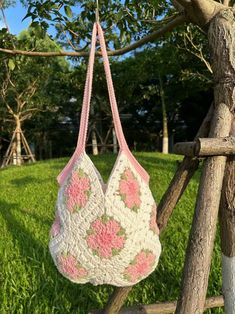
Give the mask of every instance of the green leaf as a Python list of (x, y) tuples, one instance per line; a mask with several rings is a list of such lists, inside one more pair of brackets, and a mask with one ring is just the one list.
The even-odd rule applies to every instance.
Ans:
[(73, 14), (71, 9), (70, 6), (66, 6), (65, 5), (64, 10), (66, 14), (69, 18), (72, 18)]
[(8, 64), (9, 69), (12, 71), (15, 69), (15, 62), (11, 59), (9, 59)]

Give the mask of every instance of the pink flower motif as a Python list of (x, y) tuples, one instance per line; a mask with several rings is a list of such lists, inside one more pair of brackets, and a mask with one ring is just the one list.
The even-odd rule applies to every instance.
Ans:
[(61, 272), (66, 276), (74, 280), (85, 277), (87, 274), (87, 270), (80, 265), (75, 258), (75, 257), (69, 254), (63, 254), (58, 257), (58, 267)]
[(157, 215), (156, 209), (156, 205), (155, 203), (152, 207), (152, 210), (150, 218), (150, 229), (155, 233), (159, 235), (159, 229), (156, 222), (156, 213)]
[(102, 258), (109, 258), (119, 253), (120, 250), (124, 247), (125, 239), (125, 233), (123, 228), (121, 228), (120, 224), (112, 218), (107, 216), (103, 216), (97, 219), (91, 224), (91, 228), (87, 232), (88, 235), (86, 239), (88, 246), (92, 249), (94, 254), (96, 254)]
[(56, 212), (56, 216), (52, 226), (50, 232), (51, 237), (56, 237), (60, 232), (61, 227), (61, 223), (60, 218), (58, 212)]
[(140, 198), (140, 188), (138, 183), (136, 179), (130, 169), (126, 169), (122, 175), (121, 178), (119, 185), (119, 190), (123, 200), (126, 206), (131, 209), (137, 211), (137, 210), (140, 206), (141, 203)]
[(90, 181), (88, 177), (84, 172), (82, 169), (80, 169), (73, 172), (68, 184), (65, 190), (66, 202), (67, 208), (68, 206), (69, 211), (73, 213), (75, 210), (79, 210), (86, 205), (90, 195)]
[(142, 278), (146, 277), (152, 270), (156, 257), (153, 253), (147, 250), (142, 250), (141, 252), (137, 254), (135, 258), (125, 270), (124, 275), (127, 280), (131, 282), (136, 282)]

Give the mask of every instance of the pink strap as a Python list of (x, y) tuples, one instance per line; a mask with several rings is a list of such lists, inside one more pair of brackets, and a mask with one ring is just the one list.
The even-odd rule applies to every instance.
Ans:
[(66, 166), (57, 178), (58, 181), (61, 185), (65, 179), (72, 168), (74, 163), (77, 159), (85, 150), (87, 132), (90, 106), (91, 95), (92, 89), (93, 73), (95, 54), (95, 49), (97, 30), (99, 38), (102, 56), (104, 61), (104, 66), (109, 96), (114, 124), (115, 129), (120, 150), (125, 152), (142, 177), (148, 182), (149, 177), (145, 170), (141, 166), (131, 153), (127, 145), (123, 132), (119, 115), (116, 100), (110, 69), (109, 61), (106, 48), (105, 41), (102, 29), (99, 23), (95, 23), (93, 27), (91, 46), (89, 61), (84, 92), (84, 94), (80, 124), (79, 135), (76, 149), (73, 155), (70, 160)]
[(106, 47), (104, 36), (102, 29), (99, 23), (97, 23), (99, 39), (101, 50), (102, 55), (104, 62), (104, 66), (106, 78), (108, 89), (109, 98), (111, 106), (112, 113), (114, 124), (115, 129), (120, 149), (125, 151), (129, 149), (128, 148), (123, 132), (119, 114), (113, 85), (110, 67)]
[(80, 120), (79, 136), (78, 138), (77, 145), (76, 149), (74, 153), (67, 164), (57, 178), (58, 183), (61, 184), (63, 183), (73, 166), (76, 161), (76, 160), (80, 154), (84, 151), (85, 147), (86, 136), (88, 120), (89, 112), (89, 107), (91, 96), (92, 87), (93, 71), (94, 62), (95, 54), (95, 47), (96, 41), (97, 27), (95, 23), (93, 27), (93, 28), (90, 53), (88, 66), (85, 85), (83, 100), (82, 109)]

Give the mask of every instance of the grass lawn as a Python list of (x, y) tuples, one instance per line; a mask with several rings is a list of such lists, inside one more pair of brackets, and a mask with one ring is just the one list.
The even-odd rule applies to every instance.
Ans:
[[(58, 188), (55, 178), (68, 160), (64, 158), (18, 167), (12, 167), (0, 170), (0, 314), (27, 313), (31, 314), (72, 313), (84, 314), (95, 308), (103, 308), (113, 288), (109, 286), (76, 285), (70, 282), (57, 272), (48, 250), (49, 230), (54, 218), (54, 208)], [(198, 182), (198, 172), (192, 180), (172, 216), (166, 229), (161, 236), (161, 241), (163, 249), (159, 265), (153, 274), (134, 287), (125, 305), (156, 303), (156, 301), (168, 301), (177, 299), (187, 240), (191, 222)], [(137, 157), (140, 162), (151, 175), (150, 186), (158, 203), (176, 169), (179, 157), (174, 155), (165, 156), (159, 153), (137, 153)], [(217, 234), (209, 283), (208, 296), (221, 295), (220, 254), (219, 238)], [(115, 158), (112, 154), (92, 158), (106, 181), (112, 168)], [(213, 309), (205, 313), (224, 313), (223, 309)]]

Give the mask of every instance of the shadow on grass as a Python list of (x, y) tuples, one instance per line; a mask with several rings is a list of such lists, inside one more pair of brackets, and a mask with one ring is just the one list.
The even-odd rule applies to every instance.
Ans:
[[(53, 220), (48, 218), (49, 219), (45, 218), (44, 218), (40, 215), (36, 215), (38, 214), (34, 213), (30, 210), (24, 209), (19, 209), (18, 207), (16, 208), (17, 212), (18, 212), (34, 220), (40, 224), (42, 224), (48, 227), (48, 229), (50, 228), (53, 223)], [(55, 216), (54, 211), (53, 213), (53, 217)]]
[(31, 176), (24, 176), (24, 177), (13, 179), (9, 181), (11, 184), (17, 186), (15, 187), (20, 187), (20, 186), (29, 184), (33, 183), (40, 184), (45, 183), (51, 181), (51, 178), (43, 179), (38, 178)]
[[(19, 205), (16, 203), (8, 203), (1, 200), (0, 203), (0, 213), (5, 221), (9, 233), (12, 236), (14, 247), (18, 248), (25, 267), (25, 271), (30, 281), (28, 284), (32, 290), (27, 292), (28, 294), (26, 298), (20, 301), (25, 312), (33, 313), (38, 303), (40, 304), (40, 300), (46, 300), (45, 303), (55, 310), (56, 313), (77, 313), (85, 314), (92, 308), (98, 308), (99, 306), (96, 300), (92, 298), (92, 296), (98, 288), (97, 287), (93, 287), (89, 284), (83, 285), (78, 285), (71, 283), (60, 275), (54, 265), (48, 249), (48, 245), (43, 245), (34, 238), (33, 233), (26, 228), (24, 224), (17, 219), (14, 214), (14, 211), (19, 211), (24, 213), (25, 212), (19, 209)], [(18, 277), (17, 272), (13, 269), (11, 273), (11, 277), (14, 273), (16, 277), (10, 279), (17, 281), (22, 277)], [(37, 297), (34, 302), (29, 302), (30, 296), (35, 293)], [(21, 294), (20, 290), (24, 282), (18, 284), (19, 291), (15, 291), (16, 294)], [(48, 219), (45, 223), (51, 224)], [(10, 282), (8, 277), (6, 280)], [(63, 300), (66, 301), (63, 305)]]

